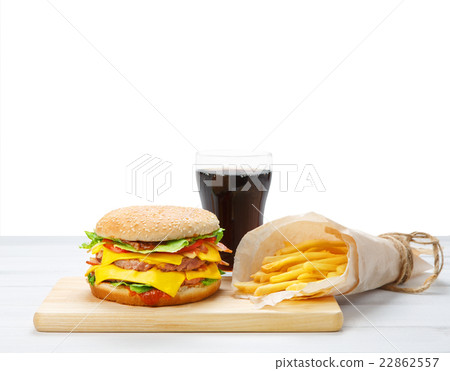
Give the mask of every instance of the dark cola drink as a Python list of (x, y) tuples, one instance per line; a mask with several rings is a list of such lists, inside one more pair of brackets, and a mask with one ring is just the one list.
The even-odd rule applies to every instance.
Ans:
[(212, 212), (218, 217), (221, 227), (225, 229), (224, 235), (222, 241), (226, 246), (233, 250), (233, 254), (225, 253), (221, 254), (224, 261), (230, 264), (229, 266), (220, 266), (221, 270), (232, 271), (234, 258), (234, 253), (242, 237), (249, 231), (263, 224), (263, 213), (271, 181), (271, 170), (263, 170), (256, 172), (250, 172), (242, 170), (205, 170), (197, 170), (197, 181), (203, 208)]

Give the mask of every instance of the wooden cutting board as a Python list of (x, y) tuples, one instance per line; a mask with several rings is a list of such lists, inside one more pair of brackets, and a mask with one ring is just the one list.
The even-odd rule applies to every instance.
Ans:
[(256, 309), (249, 300), (237, 299), (231, 296), (231, 277), (224, 277), (220, 290), (211, 297), (199, 302), (176, 306), (158, 307), (145, 307), (129, 306), (98, 299), (93, 296), (84, 278), (80, 277), (67, 277), (57, 282), (34, 316), (34, 325), (38, 331), (55, 332), (291, 332), (338, 331), (343, 325), (343, 315), (335, 299), (331, 297), (298, 301), (284, 301), (275, 306)]

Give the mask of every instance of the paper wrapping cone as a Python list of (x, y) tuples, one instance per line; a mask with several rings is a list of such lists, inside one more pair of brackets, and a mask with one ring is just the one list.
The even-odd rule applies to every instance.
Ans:
[[(235, 255), (232, 283), (252, 280), (250, 275), (258, 271), (261, 267), (264, 257), (274, 255), (277, 250), (284, 246), (284, 241), (296, 244), (312, 239), (321, 239), (333, 241), (340, 240), (344, 241), (348, 248), (348, 264), (344, 273), (338, 277), (333, 277), (316, 282), (310, 282), (302, 291), (282, 291), (259, 297), (243, 294), (233, 286), (235, 297), (251, 299), (259, 308), (265, 305), (274, 305), (283, 300), (295, 298), (297, 299), (315, 297), (358, 293), (380, 287), (393, 282), (398, 278), (402, 267), (400, 252), (391, 240), (379, 237), (372, 236), (363, 232), (347, 228), (321, 215), (312, 212), (302, 215), (285, 217), (265, 224), (247, 233), (240, 242)], [(419, 257), (419, 253), (413, 249), (413, 257), (414, 263), (412, 277), (433, 267)]]

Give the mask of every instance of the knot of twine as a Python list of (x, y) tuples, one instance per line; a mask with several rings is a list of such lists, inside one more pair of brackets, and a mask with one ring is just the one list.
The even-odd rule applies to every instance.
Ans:
[[(398, 251), (400, 255), (401, 263), (401, 269), (398, 278), (393, 282), (381, 287), (384, 289), (397, 292), (414, 293), (419, 293), (424, 291), (430, 287), (432, 283), (436, 280), (443, 267), (444, 259), (443, 254), (443, 250), (437, 238), (429, 234), (422, 232), (414, 232), (409, 234), (397, 233), (387, 233), (379, 235), (379, 237), (391, 240)], [(407, 281), (411, 276), (414, 264), (411, 242), (421, 245), (432, 245), (432, 253), (434, 257), (434, 267), (433, 272), (424, 282), (421, 286), (415, 288), (401, 287), (399, 285)], [(417, 249), (421, 253), (430, 253), (430, 249)]]

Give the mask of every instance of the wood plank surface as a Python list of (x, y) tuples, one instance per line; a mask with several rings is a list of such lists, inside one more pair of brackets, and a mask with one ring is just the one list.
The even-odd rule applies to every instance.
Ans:
[[(76, 248), (86, 237), (10, 237), (0, 236), (0, 270), (2, 277), (0, 288), (0, 352), (144, 352), (168, 352), (181, 349), (185, 352), (196, 352), (201, 351), (214, 353), (229, 352), (317, 352), (317, 348), (329, 352), (391, 352), (399, 350), (403, 352), (449, 352), (450, 332), (448, 310), (450, 303), (450, 268), (447, 264), (436, 282), (425, 292), (417, 295), (396, 293), (383, 290), (374, 290), (346, 297), (336, 297), (345, 319), (342, 330), (335, 332), (290, 332), (258, 332), (234, 333), (206, 332), (167, 333), (159, 332), (125, 333), (63, 333), (37, 332), (33, 326), (33, 315), (59, 279), (66, 276), (82, 276), (85, 271), (86, 252)], [(450, 259), (450, 236), (440, 237), (447, 263)], [(432, 264), (432, 257), (424, 257)]]
[(70, 277), (59, 280), (35, 314), (34, 323), (37, 330), (45, 332), (311, 332), (338, 331), (343, 325), (343, 315), (334, 297), (300, 301), (289, 301), (283, 302), (274, 307), (267, 307), (257, 310), (250, 301), (232, 298), (230, 277), (224, 277), (220, 290), (214, 295), (202, 301), (183, 305), (154, 308), (129, 306), (101, 300), (93, 297), (83, 277)]

